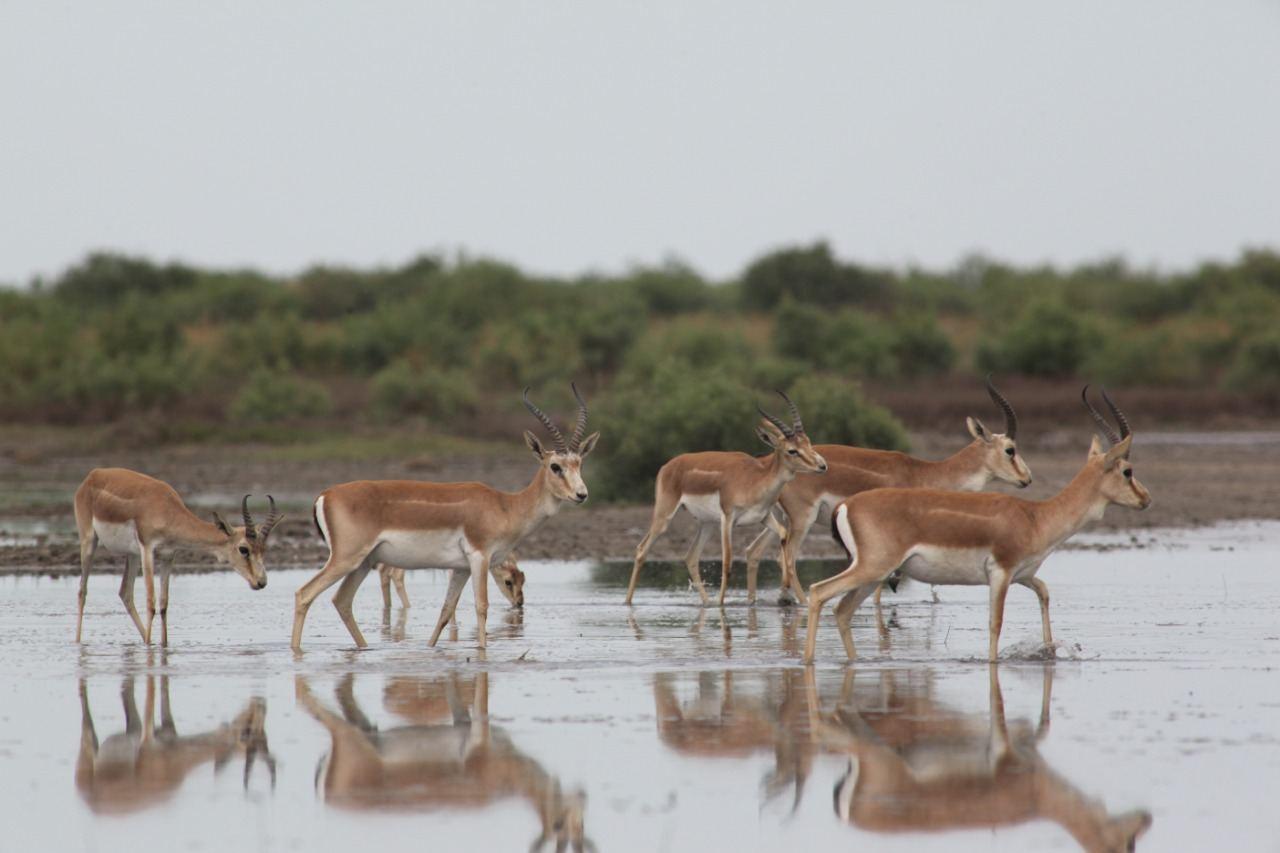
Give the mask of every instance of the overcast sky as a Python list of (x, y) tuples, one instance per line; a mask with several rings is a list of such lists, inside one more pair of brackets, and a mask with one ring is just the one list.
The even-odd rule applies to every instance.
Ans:
[(755, 255), (782, 244), (827, 238), (844, 257), (877, 263), (949, 265), (973, 250), (1015, 261), (1071, 262), (1119, 253), (1138, 263), (1178, 269), (1206, 257), (1232, 258), (1242, 246), (1280, 245), (1280, 2), (1108, 2), (658, 3), (100, 2), (98, 3), (6, 2), (0, 9), (0, 282), (58, 271), (92, 249), (107, 248), (199, 263), (295, 271), (314, 262), (399, 263), (424, 250), (467, 248), (544, 272), (612, 271), (675, 254), (712, 276), (733, 275)]

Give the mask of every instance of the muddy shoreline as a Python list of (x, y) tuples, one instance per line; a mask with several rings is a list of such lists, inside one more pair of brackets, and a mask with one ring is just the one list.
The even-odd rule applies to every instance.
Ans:
[[(364, 478), (407, 478), (437, 480), (480, 480), (508, 490), (523, 487), (534, 468), (526, 453), (425, 457), (363, 461), (298, 461), (280, 457), (270, 448), (257, 446), (234, 456), (218, 448), (184, 447), (93, 455), (46, 455), (32, 461), (10, 448), (0, 448), (0, 500), (0, 574), (78, 574), (78, 556), (70, 498), (85, 473), (95, 466), (116, 465), (142, 470), (172, 483), (199, 513), (214, 508), (231, 513), (241, 493), (273, 494), (290, 515), (273, 536), (270, 562), (279, 567), (320, 566), (327, 552), (311, 524), (310, 505), (314, 495), (329, 485)], [(1152, 544), (1157, 529), (1196, 527), (1225, 521), (1280, 518), (1280, 431), (1243, 433), (1147, 433), (1140, 435), (1133, 457), (1136, 472), (1154, 495), (1154, 506), (1142, 513), (1112, 507), (1092, 531), (1131, 531), (1134, 547)], [(651, 509), (641, 505), (591, 505), (565, 508), (518, 549), (522, 559), (627, 560), (647, 528)], [(1033, 486), (1017, 494), (1034, 499), (1049, 497), (1078, 471), (1088, 441), (1086, 433), (1048, 433), (1022, 447), (1036, 477)], [(681, 560), (695, 530), (682, 512), (653, 551), (653, 560)], [(927, 458), (939, 458), (962, 443), (955, 435), (914, 434), (914, 452)], [(840, 555), (820, 519), (804, 545), (803, 558), (833, 558)], [(177, 553), (172, 556), (180, 572), (214, 568), (197, 556)], [(740, 558), (759, 528), (741, 529), (735, 533), (735, 552)], [(95, 571), (118, 572), (117, 559), (97, 560)]]

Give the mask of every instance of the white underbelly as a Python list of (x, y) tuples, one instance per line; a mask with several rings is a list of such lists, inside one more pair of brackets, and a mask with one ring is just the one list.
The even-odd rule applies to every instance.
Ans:
[(467, 568), (469, 564), (466, 557), (467, 547), (464, 532), (459, 529), (436, 531), (402, 531), (388, 530), (382, 534), (380, 543), (371, 556), (374, 560), (405, 569), (432, 568), (436, 569), (455, 568)]
[(698, 522), (705, 524), (714, 523), (718, 525), (721, 519), (721, 508), (718, 491), (709, 494), (693, 495), (686, 495), (682, 497), (681, 503)]
[(988, 565), (990, 553), (985, 549), (944, 548), (933, 546), (918, 546), (912, 549), (911, 555), (903, 564), (904, 573), (912, 579), (935, 585), (985, 585), (989, 583)]
[(113, 553), (140, 556), (140, 545), (137, 534), (135, 522), (113, 523), (105, 522), (94, 519), (93, 524), (93, 529), (98, 539), (99, 546)]

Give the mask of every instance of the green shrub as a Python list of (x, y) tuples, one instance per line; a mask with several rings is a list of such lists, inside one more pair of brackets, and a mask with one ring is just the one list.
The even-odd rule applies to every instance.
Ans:
[(284, 372), (262, 368), (253, 371), (232, 402), (229, 415), (236, 421), (243, 423), (268, 423), (328, 415), (332, 409), (332, 402), (328, 391), (322, 384)]
[(1240, 346), (1235, 360), (1225, 378), (1225, 384), (1230, 389), (1273, 396), (1280, 393), (1280, 331), (1273, 330), (1247, 340)]
[(743, 333), (734, 327), (697, 318), (681, 318), (666, 325), (648, 330), (628, 352), (622, 366), (620, 381), (638, 380), (645, 381), (661, 367), (673, 362), (683, 365), (687, 372), (702, 372), (719, 371), (727, 376), (742, 377), (754, 359), (754, 351)]
[(893, 330), (884, 323), (852, 310), (832, 312), (788, 300), (777, 310), (774, 331), (774, 346), (781, 355), (806, 362), (815, 369), (871, 378), (890, 378), (898, 374), (898, 362), (894, 352)]
[(824, 241), (809, 246), (783, 249), (764, 256), (752, 263), (743, 274), (741, 294), (745, 308), (761, 310), (772, 309), (787, 298), (824, 305), (852, 304), (886, 306), (893, 298), (893, 280), (890, 275), (837, 261)]
[[(684, 362), (671, 359), (657, 366), (648, 380), (618, 383), (594, 407), (602, 435), (599, 456), (588, 471), (593, 491), (605, 500), (652, 501), (656, 473), (667, 460), (682, 453), (706, 450), (734, 450), (757, 454), (769, 452), (753, 432), (759, 417), (755, 409), (757, 402), (784, 419), (789, 418), (784, 405), (773, 394), (748, 388), (722, 367), (692, 372)], [(906, 444), (903, 428), (883, 409), (866, 403), (855, 385), (844, 380), (812, 376), (796, 384), (791, 393), (801, 410), (806, 428), (814, 441), (853, 443), (865, 446), (901, 448)]]
[(670, 315), (695, 312), (707, 308), (712, 300), (711, 287), (694, 270), (677, 262), (670, 262), (660, 267), (638, 269), (630, 273), (627, 280), (649, 312), (659, 315)]
[(922, 314), (900, 316), (894, 322), (889, 347), (898, 375), (910, 377), (946, 374), (953, 368), (956, 358), (956, 350), (933, 316)]
[(1064, 377), (1078, 375), (1087, 358), (1100, 342), (1100, 336), (1094, 323), (1057, 301), (1040, 300), (1029, 304), (1015, 321), (993, 338), (985, 340), (979, 345), (978, 362), (980, 369), (996, 372), (1011, 372), (1037, 376)]
[(403, 359), (392, 363), (373, 378), (372, 393), (375, 409), (384, 417), (424, 415), (441, 424), (454, 423), (462, 417), (474, 414), (479, 399), (474, 386), (465, 372), (455, 369), (434, 369)]

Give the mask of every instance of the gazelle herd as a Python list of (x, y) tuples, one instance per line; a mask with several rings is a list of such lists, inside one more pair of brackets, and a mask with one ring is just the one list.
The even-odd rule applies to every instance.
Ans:
[[(834, 620), (848, 659), (856, 659), (851, 618), (864, 599), (903, 576), (931, 584), (989, 587), (988, 661), (995, 661), (1009, 586), (1025, 586), (1038, 596), (1045, 646), (1052, 645), (1048, 587), (1036, 575), (1047, 555), (1112, 504), (1144, 510), (1152, 501), (1129, 461), (1133, 436), (1127, 419), (1105, 390), (1100, 393), (1115, 426), (1081, 392), (1084, 406), (1108, 444), (1094, 436), (1078, 474), (1054, 496), (1039, 501), (980, 491), (993, 480), (1022, 488), (1033, 481), (1018, 444), (1015, 408), (987, 378), (986, 391), (1005, 419), (1002, 433), (968, 417), (969, 444), (939, 462), (887, 451), (812, 442), (797, 405), (780, 390), (789, 420), (758, 408), (757, 436), (769, 449), (762, 456), (712, 450), (678, 454), (656, 472), (652, 522), (637, 548), (624, 603), (636, 634), (633, 600), (646, 557), (682, 507), (697, 527), (685, 560), (691, 587), (708, 606), (699, 566), (702, 549), (714, 531), (720, 534), (721, 574), (717, 604), (723, 608), (731, 577), (734, 527), (764, 525), (746, 552), (747, 603), (755, 605), (759, 562), (776, 538), (780, 544), (781, 604), (807, 604), (807, 635), (800, 651), (796, 616), (784, 617), (784, 653), (813, 663), (822, 606), (839, 596)], [(773, 748), (777, 767), (764, 780), (768, 800), (791, 788), (797, 806), (816, 753), (849, 755), (851, 770), (834, 791), (839, 818), (874, 831), (1001, 825), (1043, 816), (1059, 822), (1088, 849), (1129, 849), (1151, 822), (1145, 811), (1113, 816), (1054, 774), (1035, 751), (1035, 738), (1009, 732), (994, 665), (991, 669), (991, 721), (982, 734), (967, 721), (942, 719), (925, 743), (898, 730), (916, 717), (861, 710), (847, 695), (835, 714), (822, 713), (810, 669), (784, 673), (779, 702), (763, 702), (736, 694), (732, 674), (704, 675), (696, 702), (681, 702), (668, 675), (654, 681), (660, 740), (680, 754), (739, 756)], [(338, 585), (332, 602), (357, 648), (367, 645), (352, 611), (355, 594), (370, 570), (379, 571), (386, 624), (394, 590), (407, 609), (406, 569), (448, 569), (447, 593), (428, 645), (453, 621), (462, 589), (472, 581), (478, 647), (487, 646), (488, 577), (511, 606), (523, 608), (525, 577), (515, 558), (516, 547), (567, 503), (582, 504), (589, 495), (582, 468), (601, 435), (586, 433), (587, 405), (573, 385), (578, 410), (568, 435), (524, 393), (523, 402), (551, 440), (523, 434), (537, 466), (526, 488), (512, 493), (481, 484), (364, 479), (327, 488), (314, 500), (311, 517), (330, 555), (319, 572), (296, 591), (290, 647), (299, 653), (308, 608), (327, 588)], [(342, 809), (468, 807), (521, 799), (536, 811), (541, 831), (532, 848), (594, 849), (583, 830), (583, 793), (571, 792), (489, 723), (487, 672), (466, 680), (395, 679), (388, 687), (387, 703), (415, 724), (381, 731), (360, 711), (349, 674), (335, 693), (341, 715), (319, 702), (301, 674), (295, 685), (298, 702), (330, 735), (332, 748), (316, 772), (317, 790), (326, 802)], [(81, 561), (76, 640), (81, 641), (89, 574), (99, 547), (126, 559), (119, 597), (144, 642), (150, 645), (155, 614), (161, 617), (160, 643), (167, 646), (170, 562), (157, 563), (157, 551), (177, 548), (201, 552), (229, 565), (257, 591), (267, 586), (266, 544), (283, 517), (270, 495), (268, 515), (258, 524), (243, 497), (240, 524), (197, 518), (170, 485), (131, 470), (104, 468), (91, 471), (74, 495)], [(154, 683), (148, 675), (146, 719), (137, 715), (131, 678), (121, 690), (128, 728), (99, 745), (81, 681), (82, 737), (76, 784), (95, 811), (129, 810), (165, 799), (195, 767), (244, 751), (246, 785), (254, 757), (263, 754), (274, 783), (275, 763), (266, 749), (264, 701), (255, 698), (234, 721), (199, 736), (177, 737), (169, 710), (167, 675), (161, 682), (161, 727), (153, 726)], [(808, 531), (825, 510), (850, 562), (844, 570), (803, 590), (796, 567)], [(133, 589), (140, 565), (146, 589), (147, 619), (138, 614)], [(1011, 799), (1026, 807), (1015, 815), (1005, 808)]]
[[(705, 540), (718, 529), (721, 548), (720, 606), (724, 605), (733, 563), (732, 532), (737, 525), (766, 525), (747, 550), (747, 603), (755, 604), (758, 564), (774, 536), (781, 540), (781, 604), (797, 599), (809, 606), (804, 661), (813, 662), (820, 614), (824, 604), (837, 595), (836, 625), (849, 660), (857, 657), (849, 623), (859, 604), (900, 575), (932, 584), (983, 585), (990, 589), (988, 660), (996, 661), (1006, 595), (1013, 583), (1032, 589), (1040, 603), (1044, 643), (1052, 644), (1048, 586), (1035, 575), (1049, 553), (1112, 504), (1144, 510), (1152, 500), (1129, 464), (1132, 436), (1127, 418), (1104, 389), (1102, 395), (1115, 427), (1081, 394), (1087, 411), (1110, 444), (1104, 449), (1096, 434), (1078, 475), (1054, 497), (1038, 501), (979, 491), (993, 479), (1026, 488), (1033, 477), (1017, 446), (1017, 412), (987, 377), (986, 391), (1004, 416), (1004, 432), (993, 432), (974, 416), (965, 422), (973, 441), (946, 459), (931, 462), (896, 452), (812, 443), (797, 405), (782, 391), (790, 422), (759, 408), (758, 436), (770, 451), (759, 457), (740, 452), (700, 451), (675, 456), (657, 471), (652, 522), (637, 549), (624, 603), (632, 605), (641, 570), (653, 545), (683, 506), (698, 526), (685, 560), (692, 586), (707, 605), (699, 564)], [(523, 607), (525, 576), (515, 562), (514, 549), (567, 502), (581, 505), (589, 497), (582, 466), (601, 434), (586, 434), (588, 406), (574, 385), (577, 414), (569, 437), (524, 392), (523, 403), (551, 437), (550, 447), (528, 430), (523, 437), (538, 466), (525, 489), (508, 493), (481, 483), (361, 480), (331, 487), (315, 498), (312, 519), (330, 554), (322, 569), (296, 592), (291, 647), (300, 651), (307, 612), (318, 595), (339, 583), (333, 602), (356, 647), (367, 645), (353, 614), (354, 596), (369, 571), (379, 569), (385, 609), (390, 607), (392, 584), (406, 607), (405, 569), (448, 569), (448, 592), (428, 644), (434, 646), (451, 620), (468, 579), (472, 582), (478, 647), (487, 646), (488, 575), (511, 606)], [(75, 494), (75, 514), (80, 537), (81, 569), (76, 637), (80, 641), (89, 572), (98, 547), (126, 556), (120, 598), (145, 643), (150, 643), (154, 615), (162, 617), (161, 644), (168, 642), (169, 565), (161, 564), (158, 601), (155, 588), (156, 549), (178, 547), (202, 551), (230, 565), (257, 590), (267, 585), (264, 555), (270, 533), (282, 518), (270, 496), (267, 521), (257, 525), (242, 500), (243, 525), (233, 527), (215, 512), (212, 523), (196, 518), (170, 485), (130, 470), (110, 468), (91, 471)], [(807, 533), (824, 508), (831, 511), (832, 534), (850, 556), (846, 570), (802, 590), (795, 565)], [(132, 591), (140, 563), (148, 596), (145, 624), (137, 612)]]

